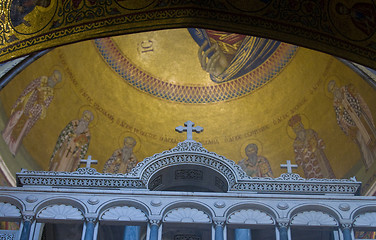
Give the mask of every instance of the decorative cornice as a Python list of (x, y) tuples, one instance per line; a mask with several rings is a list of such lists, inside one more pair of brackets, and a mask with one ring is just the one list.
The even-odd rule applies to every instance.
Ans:
[(31, 186), (64, 187), (86, 187), (99, 188), (127, 188), (146, 189), (145, 185), (137, 179), (132, 178), (127, 178), (125, 174), (107, 174), (99, 173), (93, 168), (80, 168), (74, 172), (61, 172), (39, 171), (30, 171), (22, 169), (20, 173), (16, 173), (18, 186)]

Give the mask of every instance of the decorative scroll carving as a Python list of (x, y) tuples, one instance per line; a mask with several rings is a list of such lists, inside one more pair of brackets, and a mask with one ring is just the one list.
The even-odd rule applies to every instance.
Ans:
[(237, 211), (229, 215), (227, 222), (229, 223), (238, 224), (257, 224), (274, 225), (274, 221), (272, 217), (263, 211), (250, 209), (244, 209)]
[(144, 212), (141, 211), (141, 210), (134, 207), (124, 206), (116, 206), (118, 207), (113, 207), (105, 211), (101, 218), (101, 220), (108, 220), (127, 221), (146, 222), (147, 218)]
[(18, 234), (18, 230), (0, 230), (0, 240), (15, 240), (19, 238), (17, 238)]
[(41, 210), (37, 216), (38, 219), (52, 219), (71, 220), (84, 220), (84, 217), (81, 211), (78, 209), (68, 205), (61, 204), (59, 205), (54, 205), (46, 207)]
[(353, 224), (355, 227), (376, 227), (376, 212), (369, 212), (367, 213), (366, 213), (356, 216)]
[(211, 223), (211, 220), (209, 216), (205, 213), (204, 212), (197, 209), (191, 208), (179, 208), (169, 211), (165, 216), (163, 222), (183, 222), (188, 223), (186, 222), (205, 223)]
[(0, 202), (0, 217), (21, 217), (21, 213), (19, 209), (15, 206), (9, 203)]
[(322, 226), (338, 226), (338, 222), (333, 217), (328, 214), (318, 211), (307, 211), (299, 213), (292, 217), (291, 221), (291, 225), (294, 226)]
[(233, 186), (231, 190), (236, 191), (268, 192), (280, 193), (293, 192), (299, 193), (322, 194), (329, 193), (333, 194), (337, 193), (346, 194), (350, 194), (354, 195), (360, 187), (360, 183), (345, 179), (309, 179), (297, 178), (293, 180), (287, 180), (282, 178), (272, 179), (254, 178), (246, 182), (244, 181), (238, 183)]
[(96, 170), (92, 168), (80, 168), (75, 172), (61, 172), (39, 171), (29, 171), (24, 169), (19, 173), (17, 173), (17, 178), (21, 185), (46, 186), (58, 186), (81, 187), (90, 187), (131, 188), (146, 189), (142, 182), (137, 179), (131, 178), (125, 178), (126, 174), (104, 174), (96, 172)]

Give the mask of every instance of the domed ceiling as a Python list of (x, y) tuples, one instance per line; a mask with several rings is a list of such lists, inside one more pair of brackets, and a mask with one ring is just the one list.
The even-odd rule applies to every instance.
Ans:
[[(246, 164), (250, 175), (278, 177), (283, 171), (279, 165), (289, 160), (299, 164), (298, 173), (305, 177), (332, 177), (341, 178), (356, 175), (358, 179), (366, 182), (371, 179), (376, 168), (375, 159), (376, 155), (374, 118), (376, 111), (376, 91), (357, 73), (333, 56), (277, 41), (211, 30), (190, 28), (154, 31), (86, 41), (56, 48), (34, 62), (14, 78), (0, 93), (2, 112), (0, 147), (2, 157), (12, 172), (17, 172), (20, 168), (73, 171), (76, 166), (76, 159), (91, 156), (99, 162), (94, 167), (99, 171), (113, 166), (120, 172), (115, 155), (121, 155), (124, 141), (130, 150), (127, 157), (136, 163), (151, 155), (171, 148), (186, 138), (186, 133), (178, 133), (174, 129), (189, 120), (205, 129), (201, 134), (193, 134), (193, 139), (202, 143), (204, 147), (239, 163)], [(255, 145), (259, 149), (253, 162), (242, 161), (250, 156)], [(79, 123), (81, 118), (87, 118), (88, 126)]]

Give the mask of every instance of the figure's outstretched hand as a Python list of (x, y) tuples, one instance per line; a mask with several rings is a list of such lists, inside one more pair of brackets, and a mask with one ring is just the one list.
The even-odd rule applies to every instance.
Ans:
[(229, 63), (225, 55), (220, 48), (217, 43), (216, 43), (211, 46), (207, 50), (203, 50), (208, 46), (208, 42), (206, 39), (205, 41), (198, 51), (198, 57), (201, 64), (202, 69), (211, 74), (215, 76), (219, 76), (228, 67)]

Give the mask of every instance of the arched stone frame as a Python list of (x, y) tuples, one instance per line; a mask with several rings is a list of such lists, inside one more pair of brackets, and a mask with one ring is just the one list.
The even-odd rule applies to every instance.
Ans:
[[(261, 228), (273, 230), (275, 234), (277, 234), (276, 225), (276, 221), (278, 214), (272, 206), (256, 201), (251, 201), (243, 203), (236, 204), (229, 206), (224, 215), (226, 216), (226, 227), (228, 234), (234, 234), (232, 231), (235, 231), (235, 229), (250, 229), (252, 232), (252, 229), (261, 229)], [(231, 235), (227, 236), (231, 238)]]
[(52, 197), (44, 200), (40, 202), (34, 207), (33, 211), (35, 212), (36, 219), (38, 222), (38, 214), (44, 209), (49, 206), (58, 205), (62, 205), (71, 206), (75, 208), (76, 208), (82, 212), (83, 216), (88, 212), (88, 209), (85, 203), (82, 202), (82, 200), (76, 198), (64, 197), (56, 196), (58, 197)]
[[(117, 207), (123, 207), (125, 206), (139, 210), (145, 214), (146, 218), (151, 215), (151, 209), (144, 203), (140, 201), (133, 199), (123, 198), (125, 199), (117, 199), (104, 202), (99, 206), (98, 207), (97, 211), (98, 215), (98, 220), (101, 221), (107, 221), (104, 219), (102, 219), (103, 215), (108, 211)], [(123, 219), (123, 221), (128, 221), (125, 219)]]
[(321, 212), (325, 214), (327, 214), (335, 219), (335, 220), (339, 225), (340, 220), (342, 217), (339, 211), (336, 209), (330, 206), (323, 204), (311, 205), (313, 204), (301, 204), (290, 209), (287, 215), (287, 216), (290, 220), (290, 224), (293, 217), (297, 214), (303, 212), (315, 211), (316, 212)]
[(235, 162), (213, 152), (210, 152), (203, 147), (201, 143), (191, 140), (188, 140), (178, 143), (177, 147), (170, 150), (164, 151), (162, 153), (158, 153), (150, 157), (146, 158), (128, 173), (128, 176), (133, 176), (140, 179), (146, 187), (151, 179), (155, 174), (156, 171), (160, 171), (168, 167), (180, 164), (193, 165), (199, 165), (210, 169), (222, 175), (227, 182), (228, 190), (240, 179), (250, 179), (246, 174)]
[[(19, 211), (20, 215), (8, 216), (4, 215), (0, 215), (0, 220), (3, 221), (15, 221), (19, 222), (22, 218), (22, 212), (25, 211), (26, 207), (23, 201), (15, 197), (7, 196), (8, 197), (2, 196), (0, 196), (0, 203), (9, 204), (10, 206), (8, 207), (14, 206)], [(6, 207), (5, 205), (4, 207)]]
[(26, 208), (25, 203), (18, 198), (13, 196), (0, 196), (0, 221), (11, 222), (16, 223), (19, 229), (17, 230), (6, 230), (2, 236), (0, 237), (11, 237), (11, 236), (16, 238), (19, 237), (20, 232), (23, 226), (23, 217), (22, 213), (24, 212)]
[[(264, 216), (264, 214), (270, 217), (271, 221), (271, 223), (266, 225), (275, 225), (277, 216), (278, 216), (277, 212), (271, 207), (267, 205), (260, 202), (248, 202), (250, 203), (246, 203), (236, 204), (231, 206), (226, 210), (225, 214), (226, 218), (226, 222), (231, 225), (230, 217), (234, 215), (237, 211), (238, 212), (246, 210), (252, 210), (256, 211), (255, 214), (260, 213)], [(243, 223), (246, 224), (253, 224), (251, 223)], [(238, 221), (237, 224), (241, 224)], [(253, 223), (256, 224), (261, 224), (259, 223)]]
[[(98, 219), (95, 232), (100, 236), (101, 228), (102, 224), (109, 226), (120, 225), (124, 226), (124, 227), (129, 225), (134, 226), (143, 226), (146, 230), (145, 234), (148, 234), (148, 220), (151, 213), (151, 209), (143, 202), (135, 199), (123, 198), (118, 198), (102, 202), (97, 208), (96, 212), (98, 215)], [(140, 219), (139, 217), (133, 218), (134, 217), (128, 218), (123, 215), (125, 214), (130, 214), (128, 213), (137, 214), (144, 218)], [(114, 215), (110, 218), (104, 219), (103, 216), (109, 213)], [(143, 234), (142, 229), (140, 234)]]
[(351, 215), (352, 222), (352, 226), (354, 230), (369, 231), (371, 230), (374, 231), (376, 230), (376, 204), (368, 204), (370, 205), (362, 206), (364, 207), (354, 209)]
[(340, 230), (339, 232), (341, 215), (337, 210), (330, 206), (323, 204), (311, 205), (313, 204), (303, 204), (297, 206), (290, 210), (288, 214), (289, 218), (289, 224), (290, 226), (288, 234), (292, 237), (292, 230), (296, 229), (301, 231), (312, 230), (317, 231), (319, 228), (322, 231), (331, 231), (339, 236), (342, 234)]
[(183, 208), (189, 208), (196, 209), (205, 213), (209, 216), (211, 223), (215, 217), (215, 211), (209, 206), (206, 203), (198, 201), (181, 200), (177, 200), (179, 201), (172, 202), (168, 204), (161, 209), (161, 214), (160, 214), (162, 222), (168, 212), (174, 209)]
[[(31, 235), (34, 239), (41, 234), (45, 223), (74, 223), (83, 224), (85, 221), (85, 215), (88, 211), (87, 207), (86, 207), (84, 202), (76, 198), (55, 196), (57, 197), (48, 198), (39, 202), (35, 205), (33, 210), (35, 214), (35, 220), (31, 228)], [(57, 210), (69, 210), (74, 212), (78, 211), (81, 213), (81, 217), (69, 218), (47, 218), (39, 216), (42, 212), (50, 207), (54, 207), (56, 211)], [(84, 233), (84, 228), (83, 231)]]
[[(177, 233), (175, 229), (179, 229), (179, 234), (185, 235), (188, 234), (192, 234), (192, 229), (202, 232), (200, 233), (208, 236), (204, 237), (202, 235), (203, 239), (208, 239), (212, 236), (214, 227), (213, 224), (216, 216), (212, 208), (205, 203), (200, 201), (182, 201), (181, 200), (170, 203), (163, 208), (161, 212), (161, 226), (158, 233), (162, 235), (166, 234), (172, 236)], [(172, 215), (172, 219), (170, 218)]]

